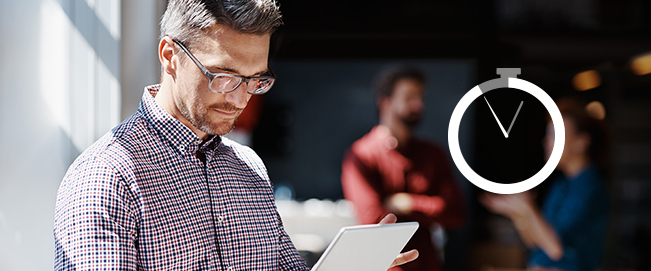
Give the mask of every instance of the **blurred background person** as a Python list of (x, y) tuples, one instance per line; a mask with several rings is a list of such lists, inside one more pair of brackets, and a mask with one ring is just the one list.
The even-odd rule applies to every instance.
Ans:
[(379, 125), (373, 127), (371, 131), (353, 144), (347, 151), (343, 161), (341, 178), (344, 197), (353, 203), (359, 222), (365, 224), (377, 223), (383, 216), (390, 212), (397, 214), (399, 222), (418, 221), (421, 226), (404, 249), (418, 249), (420, 253), (419, 259), (394, 270), (441, 270), (439, 254), (433, 244), (430, 229), (436, 222), (446, 228), (460, 226), (464, 219), (464, 211), (463, 200), (444, 150), (434, 143), (412, 136), (414, 128), (420, 121), (424, 106), (425, 77), (422, 71), (409, 67), (397, 67), (382, 72), (375, 81), (376, 100), (379, 116)]
[[(595, 270), (599, 264), (606, 239), (609, 208), (609, 197), (606, 184), (603, 179), (605, 167), (606, 151), (608, 144), (602, 122), (591, 117), (582, 103), (577, 100), (564, 98), (557, 101), (565, 126), (565, 146), (557, 168), (562, 174), (554, 180), (544, 200), (542, 210), (537, 207), (534, 200), (535, 194), (530, 191), (508, 195), (499, 195), (486, 193), (480, 196), (480, 202), (491, 211), (506, 216), (512, 220), (523, 242), (529, 250), (528, 267), (536, 269), (586, 270)], [(554, 126), (549, 119), (546, 136), (543, 143), (547, 159), (550, 156), (554, 142)]]

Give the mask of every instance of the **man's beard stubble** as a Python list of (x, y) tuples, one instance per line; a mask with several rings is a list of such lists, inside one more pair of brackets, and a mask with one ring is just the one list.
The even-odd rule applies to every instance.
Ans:
[[(192, 115), (186, 104), (182, 103), (178, 106), (181, 113), (192, 125), (201, 131), (210, 135), (224, 135), (230, 132), (234, 128), (237, 121), (243, 110), (243, 108), (237, 108), (234, 104), (226, 102), (222, 103), (214, 104), (207, 108), (197, 100), (194, 104), (195, 111)], [(221, 122), (215, 123), (209, 116), (209, 112), (216, 109), (226, 111), (238, 111), (236, 115), (233, 119), (222, 119)]]
[(401, 120), (405, 126), (406, 126), (413, 129), (414, 128), (420, 123), (422, 116), (422, 114), (408, 114), (408, 115), (401, 118)]

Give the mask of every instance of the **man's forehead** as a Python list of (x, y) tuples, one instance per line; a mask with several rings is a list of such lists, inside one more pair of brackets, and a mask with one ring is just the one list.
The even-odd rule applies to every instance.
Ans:
[(398, 90), (417, 90), (423, 92), (425, 91), (425, 84), (417, 80), (410, 78), (402, 78), (395, 83), (394, 88), (394, 92)]
[(263, 35), (247, 34), (233, 30), (225, 26), (217, 25), (204, 32), (207, 34), (197, 38), (197, 42), (195, 47), (206, 60), (205, 66), (210, 70), (220, 70), (235, 73), (246, 76), (261, 74), (268, 70), (268, 58), (270, 38), (268, 34)]

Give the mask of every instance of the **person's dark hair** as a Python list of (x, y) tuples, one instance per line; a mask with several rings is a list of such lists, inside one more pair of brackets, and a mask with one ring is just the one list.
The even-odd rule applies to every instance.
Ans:
[(198, 36), (202, 35), (204, 30), (209, 28), (216, 24), (221, 24), (245, 34), (256, 34), (260, 35), (272, 33), (278, 27), (283, 24), (281, 18), (282, 16), (275, 0), (169, 0), (168, 6), (160, 21), (161, 38), (167, 36), (180, 41), (189, 47), (192, 47), (192, 40)]
[(608, 132), (607, 126), (604, 120), (599, 120), (592, 117), (586, 109), (586, 104), (583, 100), (576, 98), (566, 98), (557, 99), (557, 105), (561, 113), (566, 119), (570, 119), (575, 125), (577, 133), (585, 133), (590, 136), (591, 142), (588, 151), (588, 155), (592, 162), (605, 173), (608, 173), (608, 163), (610, 148), (610, 136)]
[(391, 97), (393, 93), (396, 84), (399, 80), (406, 79), (411, 79), (416, 81), (424, 85), (426, 81), (426, 75), (419, 69), (415, 67), (407, 66), (398, 66), (386, 69), (379, 73), (375, 80), (374, 79), (373, 88), (376, 99), (382, 97)]

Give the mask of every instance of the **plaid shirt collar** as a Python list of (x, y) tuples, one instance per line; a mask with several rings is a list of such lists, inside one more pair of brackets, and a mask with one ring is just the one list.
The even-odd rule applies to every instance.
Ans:
[(176, 150), (183, 156), (190, 155), (195, 155), (196, 151), (199, 150), (207, 155), (212, 155), (219, 146), (221, 142), (221, 136), (214, 136), (204, 143), (202, 139), (197, 136), (191, 129), (175, 118), (168, 113), (156, 103), (155, 98), (160, 89), (160, 84), (146, 86), (138, 112), (152, 124), (157, 133)]

